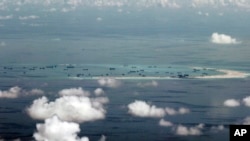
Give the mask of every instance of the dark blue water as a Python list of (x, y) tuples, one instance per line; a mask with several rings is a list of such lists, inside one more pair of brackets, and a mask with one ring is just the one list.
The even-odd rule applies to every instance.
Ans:
[[(107, 112), (105, 120), (80, 124), (82, 131), (79, 136), (88, 136), (92, 140), (98, 140), (102, 134), (106, 135), (109, 140), (171, 140), (200, 140), (204, 141), (213, 140), (228, 140), (229, 134), (228, 125), (237, 123), (242, 120), (250, 114), (248, 108), (244, 107), (229, 108), (222, 105), (225, 99), (232, 98), (243, 98), (248, 96), (249, 88), (249, 79), (233, 79), (211, 80), (158, 80), (158, 86), (154, 87), (142, 88), (137, 86), (137, 82), (147, 82), (147, 80), (123, 80), (122, 85), (118, 88), (103, 88), (110, 102), (107, 106)], [(28, 107), (37, 96), (12, 99), (1, 99), (1, 131), (0, 133), (2, 138), (11, 139), (20, 138), (23, 140), (31, 140), (33, 132), (35, 131), (37, 122), (41, 123), (42, 121), (32, 120), (26, 113), (24, 109)], [(205, 124), (202, 135), (198, 136), (177, 136), (170, 127), (162, 127), (158, 125), (159, 118), (140, 118), (132, 116), (128, 113), (127, 105), (136, 99), (151, 102), (159, 107), (170, 107), (174, 108), (183, 107), (189, 108), (191, 112), (185, 115), (165, 116), (164, 119), (170, 121), (175, 124), (179, 124), (191, 127), (201, 123)], [(50, 79), (6, 79), (1, 82), (1, 89), (4, 90), (14, 86), (19, 86), (27, 90), (34, 88), (39, 88), (45, 91), (46, 96), (53, 101), (57, 96), (57, 92), (63, 88), (82, 87), (86, 90), (93, 91), (99, 86), (95, 80), (81, 80), (59, 79), (52, 80)], [(224, 125), (224, 130), (220, 131), (215, 131), (210, 128), (219, 125)]]

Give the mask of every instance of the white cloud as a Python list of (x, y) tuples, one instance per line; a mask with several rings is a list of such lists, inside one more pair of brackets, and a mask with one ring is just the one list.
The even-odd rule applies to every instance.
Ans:
[(200, 11), (198, 11), (197, 14), (202, 16), (203, 15), (208, 17), (210, 14), (208, 12), (204, 13)]
[(203, 6), (212, 7), (234, 7), (245, 8), (249, 8), (250, 3), (248, 2), (250, 1), (242, 0), (192, 0), (192, 6), (195, 7), (205, 7)]
[(102, 135), (100, 139), (98, 140), (101, 141), (106, 141), (106, 136)]
[(159, 108), (154, 105), (151, 105), (147, 103), (144, 101), (137, 100), (134, 102), (127, 105), (129, 106), (127, 106), (129, 110), (128, 112), (133, 115), (135, 116), (142, 117), (163, 117), (167, 114), (168, 115), (175, 115), (180, 114), (178, 115), (185, 114), (186, 114), (190, 112), (190, 110), (182, 107), (177, 110), (176, 110), (172, 108), (166, 107), (165, 109), (163, 108)]
[(97, 88), (96, 90), (95, 88), (94, 94), (97, 96), (103, 95), (105, 93), (103, 89), (101, 88)]
[(58, 10), (55, 8), (51, 8), (47, 11), (52, 12), (56, 12)]
[(3, 40), (1, 43), (0, 41), (0, 46), (4, 47), (5, 45), (6, 47), (6, 44)]
[(224, 106), (231, 107), (235, 107), (240, 106), (240, 104), (239, 100), (233, 99), (229, 99), (225, 101), (224, 102)]
[(15, 11), (20, 11), (20, 8), (15, 8)]
[(68, 4), (75, 7), (81, 5), (82, 4), (82, 0), (68, 0), (67, 3)]
[(243, 104), (248, 107), (250, 107), (250, 96), (246, 97), (244, 99), (240, 100), (233, 99), (229, 99), (225, 101), (224, 102), (224, 106), (231, 107), (236, 107), (241, 105), (242, 104)]
[(168, 121), (164, 121), (166, 120), (162, 119), (159, 121), (159, 125), (162, 126), (169, 127), (173, 126), (173, 123), (172, 123)]
[(152, 4), (150, 5), (159, 5), (162, 7), (179, 8), (182, 7), (177, 3), (176, 2), (176, 1), (162, 0), (158, 0), (160, 1), (151, 1)]
[(62, 8), (61, 11), (62, 12), (66, 13), (72, 10), (66, 8)]
[(211, 36), (211, 42), (217, 44), (234, 44), (238, 43), (235, 38), (232, 38), (231, 36), (223, 34), (215, 33), (214, 32)]
[(179, 107), (178, 114), (186, 114), (190, 112), (190, 110), (186, 108), (181, 107), (180, 109)]
[(80, 87), (78, 88), (74, 88), (64, 89), (60, 91), (59, 90), (59, 95), (62, 96), (73, 96), (71, 95), (80, 96), (89, 96), (90, 94), (90, 92), (84, 90)]
[(42, 24), (30, 23), (32, 24), (28, 24), (33, 27), (38, 27), (42, 26)]
[(101, 21), (104, 20), (100, 17), (97, 17), (96, 19), (97, 21)]
[(19, 20), (24, 20), (37, 19), (40, 17), (35, 15), (31, 15), (29, 16), (19, 16)]
[(171, 115), (184, 114), (186, 114), (190, 112), (190, 110), (186, 108), (184, 108), (182, 107), (177, 110), (176, 110), (172, 108), (166, 107), (165, 110), (166, 114)]
[(135, 116), (142, 117), (163, 117), (165, 116), (165, 112), (163, 108), (159, 108), (154, 105), (150, 105), (144, 101), (140, 101), (136, 100), (135, 102), (129, 104), (128, 107), (129, 111), (128, 112), (133, 115)]
[(75, 7), (65, 8), (65, 7), (61, 9), (61, 12), (66, 13), (72, 11), (76, 10), (75, 9)]
[(218, 3), (213, 0), (192, 0), (192, 6), (195, 7), (208, 6), (215, 6), (217, 3), (217, 5), (220, 3)]
[(204, 14), (200, 11), (198, 11), (197, 13), (198, 15), (202, 15)]
[(113, 78), (100, 78), (98, 81), (99, 85), (102, 86), (108, 87), (115, 88), (119, 87), (121, 84), (121, 82), (120, 81)]
[(106, 97), (98, 97), (96, 98), (92, 98), (93, 105), (94, 107), (98, 107), (102, 108), (103, 104), (105, 104), (109, 103), (109, 99)]
[(53, 117), (46, 119), (44, 124), (38, 124), (36, 125), (37, 131), (33, 135), (36, 141), (89, 141), (88, 137), (83, 137), (81, 138), (77, 136), (77, 132), (78, 134), (80, 131), (80, 129), (79, 124), (71, 122), (68, 122), (60, 120), (57, 116), (53, 116)]
[(13, 15), (9, 15), (5, 16), (0, 16), (0, 20), (6, 20), (13, 19)]
[(215, 8), (226, 7), (230, 8), (249, 9), (250, 7), (250, 2), (247, 0), (193, 0), (189, 1), (185, 0), (42, 0), (44, 1), (38, 0), (11, 0), (13, 1), (9, 2), (6, 0), (0, 2), (0, 10), (9, 10), (10, 8), (11, 7), (16, 6), (21, 7), (19, 6), (32, 5), (37, 5), (47, 7), (55, 7), (59, 5), (62, 6), (67, 7), (61, 11), (68, 12), (72, 10), (72, 8), (85, 7), (83, 6), (100, 7), (115, 7), (119, 8), (126, 7), (131, 7), (135, 6), (140, 7), (147, 7), (145, 8), (152, 7), (173, 8), (175, 9), (184, 7), (189, 8), (191, 6), (195, 8), (212, 7), (212, 8), (217, 7)]
[(226, 128), (222, 125), (217, 125), (219, 126), (212, 126), (211, 129), (213, 131), (221, 131), (225, 129)]
[(172, 108), (170, 108), (166, 107), (165, 110), (168, 115), (173, 115), (177, 114), (177, 111)]
[(250, 117), (246, 117), (243, 121), (243, 123), (241, 124), (246, 125), (250, 125)]
[(43, 91), (39, 89), (32, 89), (29, 93), (33, 95), (40, 95), (44, 94), (44, 91)]
[(142, 87), (157, 87), (158, 86), (158, 82), (156, 81), (152, 81), (150, 82), (142, 83), (138, 83), (137, 86)]
[(250, 107), (250, 96), (247, 97), (242, 100), (245, 105), (246, 106)]
[(221, 12), (217, 14), (220, 16), (224, 16), (224, 13)]
[(120, 8), (116, 11), (120, 13), (123, 12), (123, 9)]
[(126, 2), (127, 4), (130, 3), (122, 0), (118, 0), (114, 1), (115, 0), (102, 1), (98, 0), (94, 0), (92, 4), (90, 4), (98, 7), (120, 7), (124, 5)]
[(246, 0), (236, 0), (232, 1), (234, 0), (228, 0), (234, 2), (235, 5), (241, 8), (245, 8), (249, 9), (250, 7), (250, 5), (248, 1)]
[(50, 40), (55, 41), (61, 42), (59, 41), (63, 40), (60, 38), (54, 38)]
[(204, 127), (204, 125), (202, 124), (200, 124), (194, 127), (189, 127), (189, 128), (185, 126), (181, 125), (178, 125), (176, 128), (175, 133), (178, 135), (184, 136), (193, 135), (201, 135), (202, 133), (202, 131), (201, 131)]
[(14, 87), (13, 87), (6, 91), (1, 91), (0, 89), (0, 98), (16, 98), (24, 96), (35, 95), (40, 95), (45, 93), (42, 90), (38, 89), (33, 89), (29, 91), (24, 90), (21, 88), (17, 86), (16, 86)]
[(58, 98), (54, 101), (49, 102), (48, 98), (44, 97), (34, 100), (32, 105), (26, 109), (28, 114), (34, 119), (45, 119), (50, 117), (54, 115), (56, 115), (61, 119), (66, 121), (83, 122), (98, 120), (106, 118), (105, 117), (106, 111), (104, 108), (103, 103), (107, 102), (107, 99), (90, 99), (89, 97), (85, 97), (81, 96), (82, 97), (74, 96), (65, 96)]

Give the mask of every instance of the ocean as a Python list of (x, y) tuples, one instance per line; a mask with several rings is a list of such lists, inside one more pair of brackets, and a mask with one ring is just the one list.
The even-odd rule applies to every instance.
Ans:
[[(80, 141), (80, 137), (86, 136), (90, 141), (169, 141), (224, 141), (229, 140), (229, 125), (236, 124), (249, 124), (248, 116), (250, 116), (248, 99), (250, 90), (250, 82), (249, 75), (250, 71), (249, 12), (226, 9), (206, 10), (209, 14), (197, 14), (200, 9), (176, 9), (127, 7), (121, 8), (113, 7), (109, 8), (95, 7), (80, 8), (52, 12), (37, 5), (33, 7), (26, 8), (21, 6), (21, 11), (4, 11), (2, 16), (11, 14), (13, 18), (6, 20), (0, 20), (0, 89), (0, 140), (41, 140), (55, 141), (62, 140), (66, 135)], [(219, 33), (218, 41), (212, 41), (212, 33)], [(70, 124), (79, 126), (79, 129), (67, 128)], [(50, 129), (54, 122), (57, 124)], [(34, 137), (35, 133), (41, 137)], [(68, 124), (64, 124), (60, 125), (61, 121)], [(53, 115), (57, 118), (52, 120)]]

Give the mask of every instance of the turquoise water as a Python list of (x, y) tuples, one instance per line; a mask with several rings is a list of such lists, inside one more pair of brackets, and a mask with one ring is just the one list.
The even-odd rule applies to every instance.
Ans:
[[(227, 74), (219, 71), (214, 68), (188, 67), (180, 66), (174, 66), (168, 65), (170, 66), (142, 65), (129, 65), (99, 64), (67, 64), (45, 65), (28, 65), (20, 64), (18, 65), (8, 65), (2, 66), (2, 69), (0, 70), (2, 78), (28, 78), (53, 79), (67, 78), (76, 79), (95, 79), (108, 77), (112, 78), (121, 79), (172, 79), (178, 78), (182, 79), (187, 78), (193, 79), (197, 77), (214, 76), (223, 75)], [(239, 76), (232, 75), (231, 78), (238, 78)], [(245, 72), (246, 77), (249, 75)]]

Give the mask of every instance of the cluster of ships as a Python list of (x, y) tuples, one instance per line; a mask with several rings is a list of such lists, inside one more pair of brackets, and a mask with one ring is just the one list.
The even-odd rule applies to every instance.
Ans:
[(0, 66), (0, 76), (4, 78), (5, 77), (40, 77), (38, 78), (47, 77), (71, 77), (80, 78), (103, 77), (143, 77), (141, 78), (148, 77), (160, 77), (181, 78), (193, 78), (197, 76), (205, 76), (214, 75), (218, 72), (214, 69), (201, 68), (181, 67), (167, 66), (163, 66), (137, 65), (139, 66), (133, 65), (76, 65), (66, 64), (64, 65), (10, 65)]

